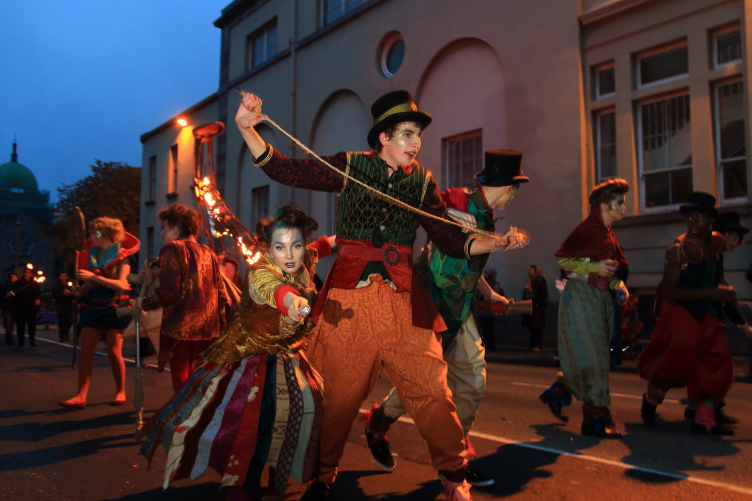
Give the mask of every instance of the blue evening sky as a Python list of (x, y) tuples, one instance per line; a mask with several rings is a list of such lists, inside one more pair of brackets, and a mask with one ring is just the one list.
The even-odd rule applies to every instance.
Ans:
[(13, 136), (17, 135), (19, 160), (36, 174), (41, 189), (50, 191), (54, 202), (57, 198), (57, 189), (62, 183), (70, 184), (90, 173), (89, 167), (95, 160), (124, 162), (141, 167), (141, 135), (217, 90), (221, 31), (212, 25), (231, 0), (0, 0), (0, 159), (0, 164), (9, 161)]

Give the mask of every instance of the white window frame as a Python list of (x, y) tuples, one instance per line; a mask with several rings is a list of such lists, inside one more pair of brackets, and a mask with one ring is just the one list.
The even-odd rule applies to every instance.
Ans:
[[(646, 192), (643, 166), (644, 164), (642, 138), (642, 118), (641, 107), (650, 103), (667, 100), (680, 96), (689, 95), (689, 89), (683, 89), (683, 90), (671, 93), (653, 97), (642, 100), (636, 103), (635, 112), (637, 118), (636, 123), (636, 136), (638, 167), (638, 172), (640, 187), (640, 203), (641, 209), (644, 213), (663, 212), (678, 210), (680, 206), (683, 202), (678, 202), (674, 204), (654, 207), (647, 207), (645, 197)], [(693, 170), (694, 164), (687, 167), (677, 168), (668, 168), (650, 171), (648, 174), (653, 174), (675, 170), (679, 170), (688, 168)], [(691, 98), (690, 100), (690, 117), (691, 115)]]
[(598, 100), (607, 98), (615, 96), (615, 91), (605, 94), (600, 94), (600, 85), (599, 72), (610, 69), (614, 69), (614, 75), (615, 73), (615, 68), (614, 61), (609, 61), (609, 62), (594, 66), (592, 74), (593, 90), (594, 100)]
[(740, 63), (744, 60), (744, 39), (742, 38), (741, 50), (742, 56), (738, 59), (733, 60), (721, 63), (718, 60), (718, 37), (727, 34), (737, 31), (741, 32), (741, 27), (739, 23), (736, 23), (716, 30), (712, 32), (712, 58), (713, 68), (721, 68)]
[[(741, 76), (714, 83), (713, 88), (713, 132), (715, 143), (715, 156), (720, 203), (723, 205), (729, 205), (743, 203), (748, 200), (749, 194), (746, 196), (727, 199), (724, 192), (723, 171), (722, 164), (726, 162), (745, 160), (749, 167), (749, 156), (746, 148), (747, 155), (741, 157), (721, 158), (721, 139), (720, 135), (721, 131), (720, 122), (720, 100), (719, 91), (721, 87), (740, 82), (743, 84), (744, 93), (746, 93), (747, 89)], [(745, 138), (749, 122), (746, 118), (748, 115), (744, 112), (745, 120)]]
[[(463, 186), (455, 186), (453, 183), (454, 176), (450, 176), (450, 154), (449, 156), (450, 143), (458, 142), (473, 138), (473, 139), (479, 137), (481, 141), (481, 156), (480, 164), (477, 170), (481, 171), (484, 165), (483, 132), (482, 128), (467, 132), (444, 138), (442, 141), (442, 148), (444, 160), (443, 164), (443, 179), (444, 189)], [(472, 181), (467, 181), (471, 184), (472, 184)]]
[(388, 67), (388, 56), (391, 49), (398, 41), (402, 40), (404, 45), (404, 39), (401, 33), (396, 32), (387, 38), (382, 48), (380, 59), (381, 72), (386, 78), (390, 78), (396, 74), (399, 70), (404, 62), (404, 59), (398, 68), (393, 72), (390, 71)]
[[(275, 53), (271, 55), (267, 54), (269, 43), (269, 32), (274, 28), (276, 28), (275, 38), (278, 34), (278, 28), (277, 19), (275, 18), (246, 37), (246, 71), (254, 69), (273, 59), (278, 52), (278, 38), (275, 42)], [(256, 40), (263, 38), (264, 48), (264, 59), (260, 61), (255, 61), (255, 52)]]
[(684, 47), (688, 49), (688, 44), (686, 39), (672, 43), (667, 44), (656, 48), (647, 50), (639, 53), (634, 59), (635, 83), (637, 89), (649, 88), (661, 84), (682, 79), (688, 77), (689, 72), (684, 73), (645, 84), (641, 84), (641, 78), (640, 61), (643, 59), (654, 55)]
[[(347, 9), (347, 0), (322, 0), (320, 4), (321, 6), (321, 26), (326, 26), (334, 22), (345, 15), (361, 6), (366, 0), (357, 0), (351, 8)], [(328, 19), (327, 15), (328, 13), (328, 8), (330, 3), (339, 3), (341, 7), (340, 14), (332, 19)]]
[[(618, 160), (617, 163), (617, 172), (612, 176), (606, 177), (601, 175), (601, 168), (602, 164), (601, 153), (601, 134), (600, 119), (603, 115), (610, 114), (614, 114), (614, 120), (616, 120), (616, 111), (615, 107), (610, 107), (599, 110), (595, 110), (593, 113), (593, 126), (594, 139), (593, 137), (594, 150), (595, 172), (597, 184), (609, 179), (612, 179), (618, 177)], [(616, 147), (617, 143), (616, 138), (614, 138), (614, 144)]]
[(149, 157), (148, 183), (147, 188), (149, 201), (156, 199), (157, 172), (157, 155), (153, 155)]

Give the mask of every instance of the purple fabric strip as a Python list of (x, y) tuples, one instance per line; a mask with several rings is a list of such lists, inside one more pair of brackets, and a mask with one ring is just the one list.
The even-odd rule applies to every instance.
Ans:
[(213, 442), (209, 460), (209, 466), (222, 474), (228, 463), (241, 422), (243, 414), (258, 366), (260, 357), (252, 355), (246, 364), (245, 370), (233, 393), (225, 410), (221, 426)]

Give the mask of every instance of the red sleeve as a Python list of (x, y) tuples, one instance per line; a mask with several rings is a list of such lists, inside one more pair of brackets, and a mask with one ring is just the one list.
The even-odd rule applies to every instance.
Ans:
[(176, 244), (167, 244), (161, 249), (160, 254), (159, 286), (155, 290), (156, 297), (146, 298), (142, 303), (142, 308), (146, 311), (176, 304), (180, 299), (182, 295), (183, 266), (181, 254)]
[(319, 260), (322, 259), (330, 254), (332, 250), (332, 247), (329, 241), (329, 237), (325, 235), (317, 239), (309, 244), (308, 247), (309, 247), (317, 252), (317, 257)]
[(440, 193), (440, 195), (447, 208), (451, 208), (463, 211), (467, 211), (469, 206), (467, 195), (465, 191), (461, 188), (450, 188)]
[(287, 315), (288, 313), (288, 309), (284, 307), (283, 302), (284, 297), (288, 293), (292, 293), (296, 295), (300, 296), (299, 292), (293, 286), (287, 285), (279, 285), (275, 291), (275, 301), (277, 308), (282, 314)]
[[(285, 185), (297, 188), (328, 192), (337, 192), (341, 190), (343, 185), (343, 176), (338, 172), (333, 170), (314, 159), (309, 158), (301, 159), (290, 159), (273, 148), (271, 156), (265, 164), (260, 167), (270, 179)], [(321, 157), (340, 171), (344, 171), (347, 164), (347, 155), (344, 151), (334, 156)], [(260, 157), (262, 163), (269, 154), (266, 153)]]
[[(444, 254), (461, 259), (465, 258), (464, 246), (468, 236), (458, 227), (454, 225), (443, 223), (432, 218), (420, 216), (420, 223), (427, 232), (429, 238)], [(439, 194), (437, 186), (429, 172), (429, 180), (421, 209), (433, 215), (446, 219), (444, 202)]]

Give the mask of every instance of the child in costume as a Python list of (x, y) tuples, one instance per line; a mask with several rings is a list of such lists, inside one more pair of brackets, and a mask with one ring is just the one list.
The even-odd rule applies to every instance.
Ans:
[(718, 214), (715, 208), (715, 197), (707, 193), (693, 192), (679, 209), (686, 220), (688, 231), (677, 239), (667, 250), (661, 289), (663, 302), (658, 323), (653, 331), (650, 343), (638, 358), (638, 373), (649, 382), (643, 397), (641, 416), (646, 425), (654, 427), (657, 407), (663, 401), (668, 390), (687, 386), (687, 397), (697, 405), (691, 429), (692, 433), (726, 435), (734, 435), (732, 430), (716, 423), (716, 412), (733, 382), (733, 364), (724, 332), (713, 303), (728, 303), (734, 301), (735, 293), (730, 287), (719, 284), (716, 272), (719, 254), (727, 249), (726, 239), (719, 233), (710, 230)]
[(150, 461), (159, 444), (163, 444), (168, 455), (164, 481), (165, 488), (173, 481), (184, 478), (197, 478), (211, 467), (222, 476), (222, 486), (233, 486), (229, 499), (247, 499), (248, 492), (260, 493), (260, 480), (264, 464), (270, 465), (270, 483), (265, 496), (283, 496), (290, 475), (301, 483), (311, 480), (317, 465), (323, 388), (321, 378), (308, 362), (304, 347), (307, 335), (312, 327), (309, 314), (315, 300), (315, 291), (312, 281), (316, 262), (331, 251), (333, 237), (323, 237), (306, 247), (306, 237), (319, 226), (299, 208), (288, 205), (279, 211), (274, 221), (267, 229), (268, 249), (261, 259), (250, 266), (239, 309), (224, 332), (202, 355), (204, 362), (197, 367), (186, 384), (145, 426), (148, 437), (140, 450)]
[(129, 322), (129, 318), (119, 317), (115, 310), (129, 301), (129, 297), (124, 291), (131, 289), (126, 279), (131, 267), (130, 256), (138, 251), (140, 244), (137, 238), (125, 231), (120, 219), (99, 217), (89, 223), (90, 236), (85, 242), (83, 251), (79, 255), (79, 264), (78, 279), (84, 281), (80, 294), (80, 303), (81, 351), (78, 378), (78, 391), (76, 397), (57, 403), (64, 407), (85, 409), (92, 374), (95, 352), (102, 335), (106, 336), (108, 357), (110, 361), (116, 385), (116, 395), (111, 405), (121, 405), (126, 402), (125, 387), (125, 365), (122, 355), (123, 333)]
[(629, 296), (622, 281), (614, 275), (618, 268), (628, 266), (622, 250), (611, 229), (611, 223), (621, 219), (626, 210), (625, 199), (630, 186), (624, 179), (607, 180), (595, 187), (589, 196), (590, 214), (567, 238), (556, 253), (558, 265), (570, 272), (559, 306), (558, 337), (558, 349), (562, 371), (558, 380), (539, 397), (558, 418), (565, 422), (569, 419), (561, 412), (563, 406), (569, 405), (572, 394), (583, 403), (582, 434), (606, 438), (620, 438), (608, 407), (610, 403), (609, 382), (610, 359), (609, 346), (614, 319), (612, 299), (609, 289), (621, 292), (624, 297)]

